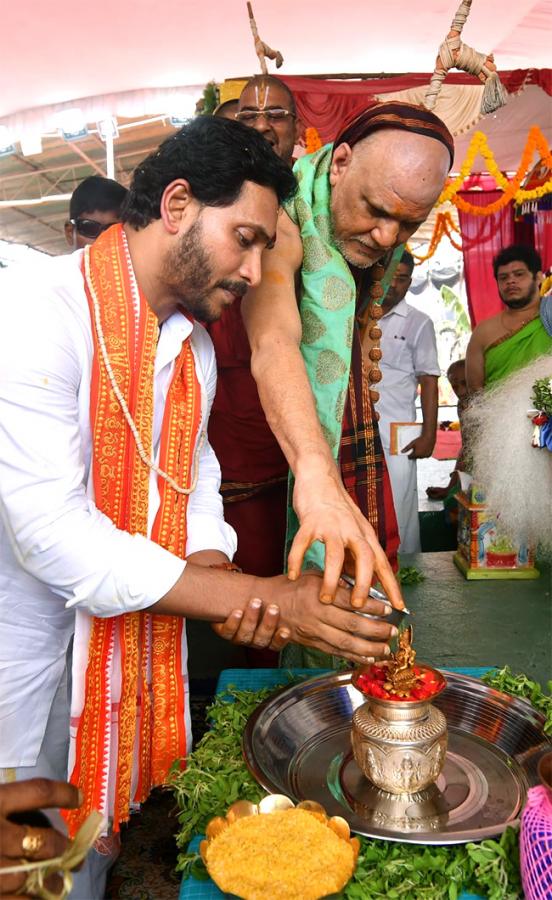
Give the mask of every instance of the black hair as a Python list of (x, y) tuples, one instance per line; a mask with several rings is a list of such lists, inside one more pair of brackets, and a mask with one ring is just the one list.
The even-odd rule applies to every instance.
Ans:
[(106, 212), (114, 212), (118, 214), (127, 195), (127, 189), (114, 180), (97, 175), (93, 175), (83, 180), (74, 191), (70, 200), (69, 215), (71, 219), (79, 218), (85, 213), (91, 213), (95, 211)]
[(525, 263), (529, 271), (535, 275), (542, 270), (542, 262), (540, 254), (532, 247), (527, 245), (512, 245), (501, 250), (496, 256), (493, 261), (493, 271), (496, 280), (499, 268), (513, 262), (521, 262)]
[(204, 116), (190, 121), (142, 162), (134, 172), (128, 195), (121, 213), (122, 220), (137, 229), (145, 227), (152, 221), (160, 218), (160, 203), (166, 187), (178, 178), (188, 180), (194, 198), (206, 206), (228, 207), (236, 201), (246, 180), (274, 190), (280, 204), (292, 195), (296, 188), (296, 180), (288, 166), (280, 160), (264, 137), (255, 130), (233, 120)]
[(463, 357), (450, 363), (448, 367), (446, 372), (447, 376), (455, 369), (461, 367), (465, 368), (466, 361)]
[(414, 269), (415, 263), (414, 259), (412, 255), (409, 251), (405, 250), (402, 255), (400, 260), (400, 264), (406, 265), (409, 270), (409, 274), (412, 275)]
[(242, 94), (248, 87), (263, 84), (271, 85), (283, 89), (289, 100), (289, 110), (295, 117), (297, 114), (296, 105), (294, 95), (288, 86), (277, 76), (260, 74), (254, 76), (247, 82), (242, 90)]

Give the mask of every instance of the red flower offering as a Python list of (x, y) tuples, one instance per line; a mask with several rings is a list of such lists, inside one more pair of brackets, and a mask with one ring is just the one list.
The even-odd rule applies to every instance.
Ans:
[(413, 670), (417, 678), (417, 685), (410, 690), (406, 696), (400, 696), (389, 691), (385, 686), (389, 678), (386, 662), (380, 665), (375, 664), (355, 675), (353, 681), (355, 687), (365, 695), (383, 700), (398, 701), (404, 702), (429, 700), (441, 691), (445, 685), (443, 676), (435, 670), (429, 667), (413, 665)]

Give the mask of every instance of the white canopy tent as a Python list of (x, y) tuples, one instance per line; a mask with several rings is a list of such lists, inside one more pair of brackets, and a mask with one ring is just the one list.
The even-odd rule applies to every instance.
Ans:
[[(32, 4), (8, 3), (2, 11), (2, 47), (3, 85), (0, 100), (0, 122), (21, 112), (28, 122), (27, 111), (37, 109), (81, 98), (116, 95), (122, 92), (200, 85), (256, 70), (257, 66), (244, 0), (213, 2), (166, 0), (154, 5), (146, 0), (98, 0), (92, 5), (80, 5), (68, 0), (52, 0), (38, 11)], [(431, 71), (438, 46), (446, 34), (458, 0), (429, 0), (416, 4), (400, 0), (371, 1), (347, 0), (339, 4), (315, 0), (255, 0), (254, 8), (261, 37), (284, 54), (287, 74)], [(494, 52), (499, 69), (540, 68), (550, 65), (551, 0), (475, 0), (463, 36), (467, 42), (481, 51)], [(148, 99), (145, 95), (143, 110), (124, 114), (144, 115)]]
[[(68, 197), (79, 180), (94, 172), (111, 174), (98, 122), (108, 133), (115, 116), (115, 176), (125, 184), (133, 167), (171, 131), (170, 116), (183, 117), (191, 114), (207, 80), (249, 75), (258, 70), (244, 0), (230, 0), (217, 4), (165, 1), (154, 7), (143, 0), (97, 1), (93, 7), (80, 7), (63, 0), (53, 0), (41, 15), (22, 4), (12, 4), (2, 12), (4, 78), (0, 99), (0, 147), (12, 145), (15, 152), (0, 157), (0, 238), (29, 243), (52, 253), (63, 250), (62, 222), (66, 214)], [(255, 0), (254, 8), (261, 37), (284, 54), (283, 74), (430, 72), (438, 46), (448, 30), (458, 0), (429, 0), (416, 6), (403, 0), (388, 0), (381, 4), (347, 0), (337, 6), (306, 0)], [(549, 64), (552, 0), (520, 0), (506, 5), (502, 0), (476, 0), (462, 37), (479, 51), (493, 51), (499, 69), (536, 68)], [(552, 144), (551, 98), (540, 88), (531, 84), (497, 113), (473, 125), (457, 138), (457, 166), (462, 160), (474, 128), (484, 130), (502, 168), (516, 168), (531, 124), (538, 124)], [(81, 140), (67, 143), (58, 132), (67, 117), (87, 123), (89, 133)], [(444, 89), (454, 94), (454, 85)]]

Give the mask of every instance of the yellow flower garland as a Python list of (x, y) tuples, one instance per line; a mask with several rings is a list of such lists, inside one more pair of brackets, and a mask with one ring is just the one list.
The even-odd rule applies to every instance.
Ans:
[[(538, 199), (552, 191), (552, 178), (547, 180), (542, 186), (531, 190), (523, 190), (520, 185), (531, 168), (535, 151), (540, 152), (540, 157), (548, 166), (552, 167), (552, 154), (546, 139), (538, 126), (531, 127), (518, 170), (511, 181), (506, 178), (500, 170), (483, 132), (478, 131), (474, 134), (458, 176), (445, 187), (437, 202), (437, 206), (449, 201), (453, 202), (458, 208), (467, 213), (480, 216), (490, 215), (500, 210), (513, 200), (517, 204)], [(473, 164), (478, 154), (485, 158), (487, 171), (493, 176), (503, 192), (499, 199), (484, 207), (475, 206), (457, 195), (464, 183), (471, 173)]]
[[(512, 201), (518, 204), (539, 199), (552, 191), (552, 177), (539, 187), (531, 190), (523, 190), (520, 185), (532, 167), (534, 152), (538, 151), (542, 160), (552, 169), (552, 153), (546, 140), (538, 126), (533, 126), (530, 130), (525, 148), (517, 171), (512, 180), (508, 180), (500, 170), (489, 146), (485, 134), (480, 131), (474, 133), (458, 176), (445, 187), (438, 200), (436, 206), (450, 201), (459, 209), (472, 215), (487, 216), (499, 211)], [(474, 161), (479, 154), (485, 159), (486, 169), (493, 177), (503, 192), (500, 198), (484, 207), (475, 206), (457, 195), (472, 172)], [(446, 236), (457, 250), (462, 251), (462, 246), (455, 241), (454, 234), (460, 232), (452, 217), (450, 211), (437, 213), (434, 229), (426, 254), (422, 256), (411, 251), (417, 266), (433, 256), (442, 238)]]
[(460, 233), (459, 229), (452, 218), (450, 211), (437, 214), (434, 230), (428, 247), (428, 251), (425, 255), (421, 256), (415, 253), (409, 248), (409, 251), (416, 261), (415, 265), (419, 265), (433, 256), (442, 238), (446, 236), (449, 240), (454, 248), (461, 252), (463, 246), (457, 243), (453, 237), (453, 233)]

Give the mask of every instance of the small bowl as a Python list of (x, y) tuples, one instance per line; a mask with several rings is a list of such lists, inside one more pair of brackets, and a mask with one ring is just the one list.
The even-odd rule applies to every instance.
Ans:
[[(356, 864), (360, 848), (360, 843), (358, 837), (351, 837), (350, 827), (347, 821), (339, 816), (328, 817), (327, 813), (322, 805), (314, 801), (305, 800), (296, 804), (289, 798), (283, 795), (272, 794), (265, 797), (257, 804), (244, 800), (238, 801), (231, 805), (224, 817), (220, 816), (214, 818), (206, 825), (206, 837), (200, 844), (200, 855), (208, 871), (207, 856), (207, 850), (210, 843), (224, 831), (229, 828), (239, 819), (293, 809), (301, 809), (313, 815), (316, 819), (324, 824), (341, 839), (351, 845), (353, 852), (353, 873)], [(340, 897), (341, 893), (325, 895), (324, 900)], [(224, 896), (235, 897), (231, 893)], [(345, 883), (340, 890), (345, 889)], [(324, 864), (323, 858), (320, 864)]]

